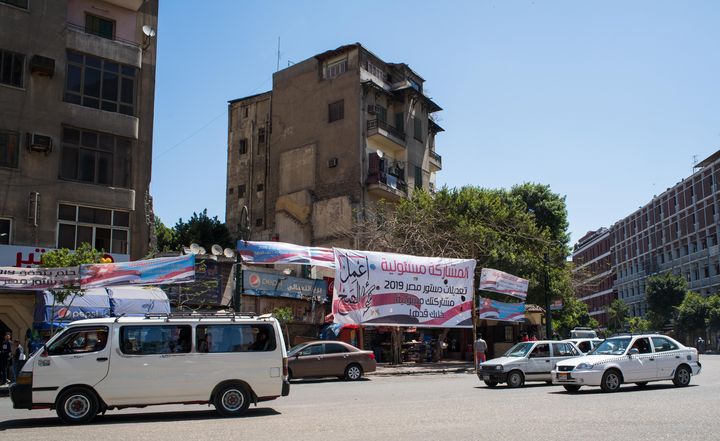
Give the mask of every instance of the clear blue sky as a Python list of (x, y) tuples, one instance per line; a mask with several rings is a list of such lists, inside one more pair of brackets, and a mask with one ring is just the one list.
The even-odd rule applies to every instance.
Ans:
[(227, 101), (268, 90), (277, 60), (277, 41), (280, 36), (280, 68), (344, 44), (359, 42), (387, 62), (405, 62), (426, 79), (426, 90), (443, 108), (440, 124), (447, 130), (437, 138), (437, 150), (443, 157), (443, 169), (438, 176), (438, 185), (507, 188), (526, 181), (544, 183), (566, 198), (573, 243), (591, 229), (611, 225), (692, 173), (693, 155), (700, 161), (720, 148), (720, 1), (476, 1), (468, 2), (382, 1), (345, 2), (333, 1), (220, 1), (160, 0), (152, 189), (156, 212), (168, 226), (204, 208), (224, 221), (226, 173)]

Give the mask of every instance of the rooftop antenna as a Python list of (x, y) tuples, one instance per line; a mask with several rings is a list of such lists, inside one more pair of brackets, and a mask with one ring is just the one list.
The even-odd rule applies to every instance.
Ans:
[(697, 155), (693, 155), (693, 170), (697, 169), (698, 167), (698, 157)]
[(277, 53), (277, 57), (276, 72), (279, 71), (280, 57), (280, 38), (278, 35)]

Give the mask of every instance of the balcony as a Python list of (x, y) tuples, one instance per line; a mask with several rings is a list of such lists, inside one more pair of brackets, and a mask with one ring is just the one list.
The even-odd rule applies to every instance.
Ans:
[(381, 147), (396, 154), (404, 153), (405, 147), (405, 133), (390, 125), (385, 121), (376, 118), (367, 121), (367, 137)]
[(442, 157), (434, 151), (430, 149), (429, 154), (429, 159), (430, 171), (432, 172), (436, 172), (442, 170)]
[(407, 183), (402, 179), (389, 173), (383, 172), (374, 173), (372, 172), (368, 174), (367, 182), (366, 180), (368, 193), (382, 199), (397, 201), (403, 198), (407, 197)]
[(93, 33), (87, 32), (85, 26), (67, 22), (67, 27), (66, 40), (67, 48), (97, 56), (106, 59), (133, 66), (140, 68), (142, 64), (142, 52), (140, 44), (135, 42), (115, 37), (111, 39), (100, 36)]

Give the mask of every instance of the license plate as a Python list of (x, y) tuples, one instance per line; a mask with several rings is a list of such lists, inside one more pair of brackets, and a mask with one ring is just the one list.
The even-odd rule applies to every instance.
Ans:
[(558, 379), (561, 380), (565, 380), (569, 379), (569, 373), (558, 373), (557, 376)]
[(488, 375), (483, 375), (483, 380), (490, 380), (491, 377)]

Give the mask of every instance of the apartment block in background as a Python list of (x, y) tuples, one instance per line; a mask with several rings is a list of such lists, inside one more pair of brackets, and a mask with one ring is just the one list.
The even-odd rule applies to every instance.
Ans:
[(573, 250), (572, 259), (574, 265), (573, 276), (576, 285), (575, 290), (576, 297), (587, 305), (590, 316), (596, 319), (602, 326), (606, 326), (608, 322), (607, 308), (617, 298), (617, 294), (613, 288), (614, 278), (611, 249), (612, 245), (612, 237), (610, 231), (606, 228), (601, 228), (595, 231), (590, 231), (578, 241)]

